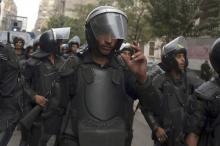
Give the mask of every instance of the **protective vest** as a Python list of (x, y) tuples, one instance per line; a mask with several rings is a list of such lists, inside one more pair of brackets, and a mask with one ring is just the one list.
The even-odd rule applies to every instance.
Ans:
[(126, 94), (124, 84), (124, 74), (122, 68), (106, 67), (101, 67), (94, 64), (83, 64), (78, 67), (77, 76), (78, 77), (77, 84), (76, 95), (73, 101), (73, 112), (77, 122), (72, 124), (78, 126), (72, 129), (77, 129), (76, 132), (79, 138), (79, 146), (98, 146), (100, 145), (105, 146), (125, 146), (128, 139), (131, 128), (131, 123), (129, 119), (129, 114), (132, 113), (132, 102)]
[(183, 121), (185, 110), (185, 105), (187, 100), (191, 93), (192, 87), (188, 78), (185, 80), (179, 81), (178, 83), (174, 83), (170, 75), (165, 73), (160, 75), (157, 80), (158, 81), (160, 82), (159, 88), (161, 96), (161, 111), (160, 115), (161, 126), (165, 129), (168, 136), (168, 145), (171, 146), (182, 146), (181, 139), (182, 141), (182, 133)]
[[(207, 124), (205, 128), (207, 131), (205, 132), (208, 132), (208, 135), (206, 135), (207, 141), (206, 140), (206, 145), (215, 146), (219, 146), (220, 144), (220, 138), (219, 140), (220, 134), (220, 93), (219, 80), (217, 79), (213, 79), (203, 84), (197, 89), (196, 89), (195, 93), (199, 99), (201, 99), (207, 101), (207, 109), (208, 111)], [(203, 145), (205, 136), (200, 142), (202, 146)]]

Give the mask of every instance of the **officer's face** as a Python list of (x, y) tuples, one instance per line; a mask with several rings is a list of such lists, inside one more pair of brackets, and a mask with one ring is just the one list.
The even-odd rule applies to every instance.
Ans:
[(184, 53), (179, 53), (177, 54), (176, 54), (175, 58), (178, 64), (179, 69), (183, 71), (184, 71), (186, 63), (185, 65), (185, 57)]
[(109, 55), (114, 49), (118, 40), (113, 38), (111, 34), (103, 34), (97, 37), (98, 46), (98, 49), (101, 53), (103, 55)]
[(62, 47), (62, 53), (65, 54), (69, 53), (69, 48), (67, 47)]
[(18, 49), (22, 49), (23, 47), (23, 45), (22, 40), (21, 42), (20, 40), (15, 43), (15, 48)]
[(72, 44), (71, 47), (71, 51), (74, 53), (76, 53), (78, 48), (79, 48), (77, 44)]
[(131, 59), (132, 53), (130, 51), (126, 50), (124, 51), (122, 51), (121, 54), (122, 54), (127, 58)]

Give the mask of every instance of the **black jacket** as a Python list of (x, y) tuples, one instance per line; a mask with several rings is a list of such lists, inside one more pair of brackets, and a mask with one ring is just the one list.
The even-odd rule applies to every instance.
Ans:
[(0, 118), (1, 124), (0, 129), (5, 128), (6, 128), (11, 124), (15, 122), (20, 118), (22, 106), (23, 104), (23, 88), (24, 82), (21, 69), (22, 69), (21, 64), (23, 58), (22, 55), (19, 57), (15, 54), (15, 50), (11, 46), (7, 45), (0, 44), (0, 114)]
[(219, 124), (220, 122), (220, 97), (219, 99), (220, 93), (220, 83), (219, 78), (215, 78), (203, 84), (198, 88), (190, 99), (187, 105), (187, 113), (185, 118), (184, 129), (185, 134), (193, 133), (199, 136), (200, 137), (199, 142), (199, 146), (219, 146), (220, 144), (219, 138), (220, 130)]
[(166, 73), (154, 77), (153, 81), (153, 85), (160, 96), (160, 105), (157, 106), (159, 106), (161, 111), (158, 114), (150, 112), (145, 113), (149, 124), (153, 132), (153, 138), (157, 141), (156, 137), (155, 137), (154, 133), (157, 127), (161, 127), (161, 128), (165, 129), (166, 132), (168, 136), (168, 141), (169, 145), (177, 146), (181, 139), (183, 122), (184, 117), (185, 113), (185, 109), (188, 98), (192, 95), (193, 91), (202, 83), (202, 80), (195, 76), (191, 74), (189, 75), (182, 75), (181, 79), (179, 80), (175, 80), (170, 74)]
[[(130, 116), (133, 111), (132, 105), (129, 104), (131, 100), (139, 99), (144, 111), (148, 111), (157, 112), (158, 110), (155, 105), (159, 103), (159, 98), (152, 86), (150, 77), (144, 84), (139, 83), (136, 79), (134, 75), (130, 72), (122, 61), (116, 56), (111, 56), (110, 61), (107, 65), (102, 66), (94, 62), (89, 51), (85, 51), (82, 55), (78, 56), (73, 56), (68, 59), (64, 67), (62, 72), (67, 72), (65, 82), (67, 83), (65, 89), (69, 90), (68, 94), (72, 97), (70, 98), (72, 104), (70, 112), (70, 118), (68, 119), (72, 121), (72, 128), (68, 129), (68, 127), (63, 129), (64, 135), (72, 135), (76, 141), (86, 138), (88, 133), (85, 132), (85, 123), (87, 126), (87, 120), (94, 137), (97, 134), (95, 129), (103, 130), (106, 129), (106, 131), (102, 134), (109, 134), (108, 131), (109, 127), (114, 129), (115, 124), (116, 123), (112, 122), (118, 119), (123, 119), (121, 124), (117, 124), (117, 126), (125, 124), (127, 128), (126, 129), (127, 132), (132, 132), (132, 124), (129, 122), (132, 117)], [(119, 111), (114, 114), (114, 116), (110, 116), (111, 118), (106, 118), (119, 107)], [(108, 82), (110, 80), (112, 81), (102, 85), (103, 78), (107, 78)], [(96, 109), (108, 109), (106, 113)], [(113, 103), (112, 98), (119, 101), (114, 104)], [(119, 95), (123, 95), (116, 97), (109, 94)], [(103, 98), (97, 97), (101, 95), (105, 100), (101, 101)], [(99, 137), (98, 142), (103, 141)], [(69, 133), (70, 129), (72, 129), (72, 134)], [(84, 135), (83, 137), (79, 138), (80, 135)], [(89, 91), (90, 89), (94, 89), (94, 91)], [(107, 100), (111, 101), (109, 103), (105, 101)], [(80, 142), (89, 142), (85, 140)], [(108, 105), (113, 105), (112, 109), (110, 109), (112, 107)], [(101, 120), (104, 116), (105, 120)], [(117, 137), (113, 137), (116, 141)], [(95, 99), (97, 102), (93, 103)], [(90, 120), (92, 124), (89, 124)], [(113, 126), (107, 126), (110, 124)], [(109, 137), (112, 136), (110, 133)], [(99, 76), (100, 78), (95, 77)], [(94, 84), (95, 86), (91, 85)], [(97, 106), (90, 106), (95, 105)], [(99, 124), (96, 126), (94, 125)]]

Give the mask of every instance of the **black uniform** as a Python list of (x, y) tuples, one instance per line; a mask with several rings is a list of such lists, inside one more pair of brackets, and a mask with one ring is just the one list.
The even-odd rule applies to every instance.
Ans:
[[(170, 42), (164, 46), (164, 52), (162, 55), (162, 61), (159, 65), (164, 69), (165, 73), (156, 76), (153, 80), (153, 85), (156, 89), (158, 94), (160, 95), (161, 105), (158, 105), (161, 110), (159, 115), (154, 113), (148, 112), (144, 113), (151, 128), (153, 132), (153, 138), (156, 145), (173, 146), (182, 146), (185, 144), (181, 143), (182, 135), (183, 120), (185, 113), (185, 105), (189, 97), (193, 93), (194, 89), (198, 87), (203, 81), (197, 77), (189, 72), (185, 71), (188, 63), (187, 56), (187, 52), (185, 39), (182, 37), (178, 37)], [(155, 132), (157, 127), (163, 128), (168, 136), (168, 140), (161, 144), (160, 138), (156, 137)], [(183, 53), (185, 58), (185, 70), (180, 70), (175, 56), (180, 53)], [(180, 75), (180, 79), (175, 79), (171, 72), (174, 71)]]
[[(161, 111), (159, 115), (156, 115), (150, 112), (146, 113), (147, 120), (152, 130), (153, 131), (154, 131), (156, 127), (162, 127), (166, 132), (168, 137), (168, 141), (163, 145), (174, 146), (181, 146), (181, 138), (183, 122), (185, 110), (185, 105), (189, 97), (193, 93), (194, 89), (198, 87), (202, 82), (201, 80), (192, 76), (188, 76), (182, 75), (181, 79), (179, 80), (175, 80), (170, 74), (166, 73), (160, 75), (155, 77), (153, 81), (153, 85), (157, 90), (158, 94), (160, 94), (161, 99), (161, 103), (160, 107)], [(157, 141), (156, 137), (153, 137), (155, 141)]]
[[(207, 82), (206, 82), (199, 87), (195, 92), (188, 104), (187, 109), (187, 114), (185, 119), (184, 130), (184, 131), (186, 135), (192, 133), (193, 133), (199, 137), (199, 139), (198, 146), (219, 146), (220, 144), (220, 106), (220, 81), (219, 77), (220, 71), (220, 62), (219, 58), (220, 50), (220, 39), (217, 39), (213, 44), (210, 50), (209, 56), (210, 60), (211, 63), (213, 67), (218, 74), (218, 77), (214, 78)], [(192, 141), (192, 137), (190, 137), (190, 141)], [(189, 135), (186, 137), (190, 136), (192, 135)]]
[[(47, 57), (45, 58), (32, 58), (28, 60), (28, 63), (26, 67), (26, 80), (29, 85), (30, 88), (27, 87), (25, 90), (27, 94), (31, 97), (33, 101), (32, 103), (33, 107), (35, 106), (33, 97), (36, 95), (40, 95), (44, 96), (48, 99), (49, 105), (54, 99), (53, 99), (54, 94), (49, 92), (54, 92), (53, 83), (58, 82), (59, 74), (58, 72), (63, 63), (63, 60), (58, 56), (56, 56), (55, 63), (56, 64), (51, 64), (51, 63)], [(61, 97), (57, 97), (60, 99), (55, 99), (55, 100), (58, 100), (56, 105), (47, 106), (47, 107), (43, 109), (42, 113), (38, 116), (31, 129), (32, 134), (29, 140), (30, 140), (30, 146), (34, 145), (38, 146), (40, 145), (42, 146), (46, 144), (49, 139), (52, 135), (57, 135), (59, 131), (61, 119), (62, 119), (62, 115), (64, 112), (64, 107), (61, 107), (60, 104)], [(60, 96), (61, 95), (54, 95), (56, 96)]]
[(187, 110), (186, 121), (184, 125), (184, 131), (186, 134), (190, 133), (194, 133), (200, 136), (199, 144), (197, 145), (202, 146), (219, 146), (220, 144), (220, 139), (219, 141), (220, 132), (219, 134), (220, 128), (219, 124), (220, 118), (220, 98), (219, 100), (220, 92), (220, 81), (218, 77), (207, 82), (202, 85), (197, 89), (196, 90), (187, 107)]
[[(26, 81), (27, 83), (25, 87), (25, 93), (29, 96), (32, 101), (32, 107), (34, 107), (21, 121), (21, 125), (30, 131), (29, 144), (31, 146), (39, 146), (54, 145), (61, 126), (62, 117), (64, 113), (66, 105), (63, 104), (64, 99), (62, 99), (62, 95), (59, 81), (61, 76), (60, 69), (63, 65), (64, 61), (58, 54), (58, 48), (60, 45), (58, 39), (67, 39), (71, 28), (54, 28), (56, 29), (51, 29), (47, 31), (42, 34), (39, 41), (40, 43), (40, 48), (33, 53), (31, 58), (27, 62), (25, 74)], [(39, 95), (45, 97), (48, 101), (45, 107), (43, 108), (36, 104), (34, 99), (35, 95)], [(54, 56), (54, 64), (49, 59), (50, 54)]]
[[(60, 143), (61, 145), (70, 146), (128, 146), (131, 144), (132, 126), (133, 113), (132, 106), (132, 100), (138, 98), (143, 107), (147, 110), (152, 111), (154, 110), (155, 104), (158, 104), (158, 96), (156, 96), (151, 84), (150, 79), (142, 83), (139, 83), (135, 76), (141, 76), (142, 74), (135, 75), (129, 71), (127, 67), (120, 63), (116, 54), (127, 34), (127, 17), (122, 11), (110, 6), (101, 6), (96, 8), (88, 15), (85, 27), (88, 49), (80, 57), (70, 57), (64, 66), (62, 72), (70, 73), (66, 80), (71, 82), (67, 87), (70, 87), (70, 94), (72, 98), (69, 113), (63, 126), (63, 136)], [(144, 58), (139, 62), (133, 62), (138, 65), (144, 66), (145, 60)], [(137, 71), (145, 71), (145, 68), (139, 70)], [(101, 58), (101, 62), (98, 62), (99, 58)], [(142, 77), (146, 77), (144, 74)], [(68, 79), (69, 77), (73, 79)]]
[(16, 55), (14, 49), (8, 45), (6, 45), (0, 44), (0, 132), (1, 130), (0, 137), (0, 145), (2, 146), (6, 146), (11, 137), (15, 127), (20, 117), (22, 109), (23, 93), (23, 81), (21, 73), (21, 61), (24, 57)]
[(208, 63), (209, 62), (204, 62), (201, 66), (201, 79), (206, 80), (204, 81), (208, 81), (211, 77), (212, 75), (211, 71), (211, 68)]
[[(82, 146), (93, 145), (95, 146), (100, 145), (111, 146), (115, 145), (124, 146), (130, 145), (132, 130), (133, 110), (131, 104), (135, 98), (139, 98), (141, 104), (145, 110), (152, 111), (158, 101), (150, 81), (143, 84), (139, 84), (133, 75), (127, 69), (127, 68), (121, 65), (116, 56), (111, 57), (111, 61), (108, 65), (102, 66), (98, 65), (92, 60), (90, 52), (86, 51), (80, 58), (68, 62), (79, 62), (74, 64), (72, 79), (69, 79), (72, 89), (70, 89), (72, 97), (72, 103), (69, 121), (71, 118), (71, 124), (66, 124), (64, 135), (70, 138), (74, 142), (70, 144), (67, 140), (61, 145), (71, 145), (73, 146), (78, 145)], [(135, 97), (132, 99), (129, 97)]]

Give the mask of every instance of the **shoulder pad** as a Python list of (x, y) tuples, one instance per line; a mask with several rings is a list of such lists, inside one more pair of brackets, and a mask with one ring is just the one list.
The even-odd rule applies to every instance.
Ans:
[(40, 60), (32, 57), (27, 60), (27, 65), (32, 66), (38, 65), (42, 62)]
[(81, 61), (81, 57), (83, 56), (79, 55), (75, 56), (77, 55), (72, 55), (65, 61), (71, 63), (72, 68), (73, 67), (79, 65)]
[(59, 71), (62, 76), (67, 76), (73, 73), (80, 64), (81, 60), (80, 62), (81, 58), (80, 57), (73, 55), (67, 58), (69, 59), (65, 60), (64, 59), (64, 64), (60, 67)]
[(163, 74), (159, 74), (154, 77), (153, 76), (152, 82), (153, 86), (157, 88), (161, 87), (164, 82), (166, 78), (166, 77), (165, 73), (161, 73)]
[(164, 72), (160, 67), (158, 64), (153, 64), (148, 71), (148, 74), (153, 78), (159, 74), (165, 73)]
[(187, 72), (187, 80), (191, 86), (192, 84), (194, 88), (197, 88), (205, 82), (196, 74), (190, 71), (191, 72)]
[(6, 60), (4, 61), (8, 60), (8, 50), (9, 48), (2, 44), (0, 44), (0, 59), (2, 60)]
[(199, 87), (195, 90), (195, 93), (199, 98), (207, 100), (214, 100), (212, 99), (216, 98), (216, 96), (220, 95), (220, 88), (217, 84), (216, 82), (215, 84), (215, 80), (212, 80), (204, 83)]

